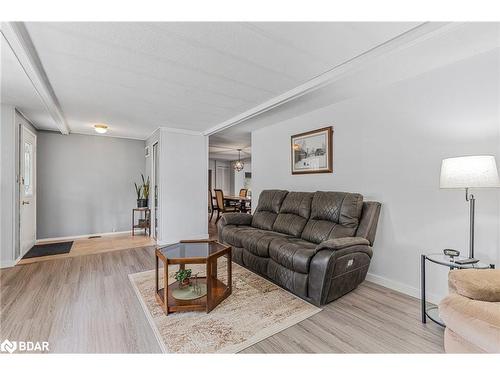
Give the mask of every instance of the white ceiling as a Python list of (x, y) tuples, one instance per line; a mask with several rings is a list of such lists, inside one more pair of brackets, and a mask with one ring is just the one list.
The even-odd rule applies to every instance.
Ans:
[[(388, 54), (340, 77), (336, 80), (321, 88), (250, 119), (238, 125), (228, 128), (210, 136), (210, 144), (215, 144), (227, 147), (236, 147), (242, 144), (250, 144), (252, 131), (293, 118), (305, 113), (351, 98), (362, 95), (371, 95), (374, 90), (383, 86), (387, 86), (424, 73), (432, 70), (441, 68), (458, 61), (495, 50), (500, 54), (500, 23), (486, 23), (470, 23), (452, 24), (435, 35), (395, 50)], [(318, 124), (319, 128), (327, 124)]]
[(110, 127), (109, 135), (145, 139), (159, 126), (204, 131), (259, 104), (308, 81), (344, 62), (418, 25), (414, 23), (124, 23), (25, 23), (28, 31), (69, 126), (71, 132), (93, 134), (92, 124), (107, 123)]
[(0, 100), (2, 104), (7, 104), (14, 105), (34, 123), (39, 129), (58, 130), (46, 108), (28, 77), (25, 73), (5, 38), (0, 34), (1, 43), (0, 48), (1, 60), (0, 65), (1, 91)]

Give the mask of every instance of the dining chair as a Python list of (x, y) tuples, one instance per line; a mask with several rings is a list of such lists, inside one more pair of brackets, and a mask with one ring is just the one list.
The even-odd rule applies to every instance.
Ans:
[(231, 212), (236, 212), (238, 211), (237, 207), (230, 206), (226, 206), (225, 204), (224, 195), (223, 191), (219, 189), (214, 189), (216, 197), (217, 213), (216, 224), (220, 218), (220, 214), (222, 213)]
[(213, 217), (214, 211), (218, 210), (218, 208), (215, 204), (214, 206), (214, 198), (210, 189), (208, 189), (208, 197), (210, 212), (211, 213), (209, 221), (211, 221)]

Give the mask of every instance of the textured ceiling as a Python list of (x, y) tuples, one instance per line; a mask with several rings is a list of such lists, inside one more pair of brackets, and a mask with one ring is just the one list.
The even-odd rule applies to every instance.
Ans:
[[(242, 145), (250, 144), (252, 131), (296, 117), (308, 112), (345, 100), (362, 95), (373, 95), (374, 90), (383, 86), (388, 87), (393, 84), (425, 73), (429, 71), (442, 68), (461, 60), (489, 52), (494, 52), (489, 58), (493, 58), (500, 53), (500, 23), (491, 23), (481, 22), (473, 23), (452, 24), (449, 29), (430, 38), (426, 38), (417, 43), (412, 43), (404, 48), (395, 50), (379, 59), (364, 65), (360, 68), (313, 92), (275, 108), (235, 126), (229, 128), (210, 136), (210, 144), (230, 148), (237, 148)], [(213, 157), (219, 157), (215, 151)], [(326, 124), (318, 124), (319, 127)]]
[(203, 131), (305, 82), (343, 62), (380, 44), (414, 27), (417, 23), (107, 23), (27, 23), (26, 26), (72, 132), (93, 133), (93, 123), (107, 123), (110, 127), (109, 135), (144, 139), (160, 126)]

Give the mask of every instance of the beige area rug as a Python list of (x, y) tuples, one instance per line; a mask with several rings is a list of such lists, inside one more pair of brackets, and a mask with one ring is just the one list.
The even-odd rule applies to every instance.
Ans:
[[(128, 275), (162, 350), (166, 353), (236, 353), (301, 321), (322, 310), (308, 303), (239, 265), (233, 263), (233, 290), (231, 295), (208, 314), (204, 312), (194, 312), (172, 313), (167, 316), (155, 300), (155, 270)], [(204, 265), (192, 265), (193, 272), (199, 271), (201, 276)], [(173, 276), (176, 268), (169, 268), (169, 283), (174, 281)], [(223, 274), (224, 265), (221, 261), (219, 275)]]

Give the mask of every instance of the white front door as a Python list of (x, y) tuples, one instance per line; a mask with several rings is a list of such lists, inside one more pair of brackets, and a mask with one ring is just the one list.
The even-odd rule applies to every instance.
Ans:
[(22, 256), (34, 246), (36, 238), (36, 135), (24, 126), (21, 127), (20, 148), (20, 225), (20, 248)]

